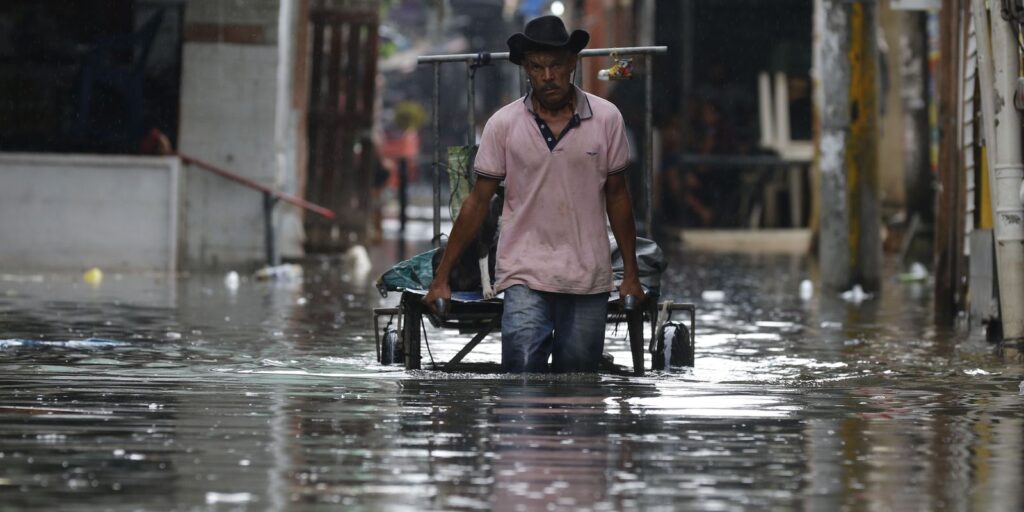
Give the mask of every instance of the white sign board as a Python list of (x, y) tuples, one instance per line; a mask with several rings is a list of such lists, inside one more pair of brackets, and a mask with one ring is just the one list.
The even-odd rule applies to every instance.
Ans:
[(921, 11), (934, 10), (941, 10), (941, 0), (891, 0), (890, 7), (893, 10)]

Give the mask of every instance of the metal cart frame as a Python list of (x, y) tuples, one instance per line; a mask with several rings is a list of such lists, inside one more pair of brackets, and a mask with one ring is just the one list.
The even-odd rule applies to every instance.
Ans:
[[(475, 332), (474, 336), (451, 360), (433, 369), (451, 370), (490, 333), (500, 328), (503, 304), (500, 300), (462, 302), (452, 301), (447, 315), (443, 319), (433, 315), (421, 301), (422, 294), (403, 291), (399, 307), (374, 309), (374, 324), (378, 361), (381, 355), (381, 339), (378, 319), (382, 316), (398, 316), (401, 343), (404, 348), (404, 361), (406, 369), (421, 369), (421, 333), (424, 315), (437, 327), (457, 329), (461, 332)], [(508, 60), (508, 52), (494, 53), (481, 52), (476, 54), (431, 55), (418, 57), (418, 64), (431, 64), (433, 68), (432, 112), (433, 170), (433, 226), (434, 244), (439, 243), (441, 231), (441, 193), (440, 92), (441, 65), (447, 63), (463, 63), (467, 70), (467, 144), (471, 147), (475, 142), (475, 69), (495, 61)], [(653, 93), (652, 56), (668, 52), (666, 46), (648, 46), (592, 49), (581, 50), (579, 56), (586, 57), (642, 55), (645, 86), (644, 116), (645, 132), (644, 142), (643, 203), (643, 222), (638, 232), (649, 237), (652, 228), (653, 182), (653, 116), (652, 99)], [(644, 321), (650, 321), (652, 326), (652, 338), (657, 336), (659, 310), (666, 313), (680, 310), (689, 312), (690, 328), (690, 350), (694, 350), (695, 334), (695, 308), (694, 304), (657, 303), (658, 294), (650, 294), (645, 307), (626, 312), (619, 301), (609, 302), (608, 322), (626, 320), (634, 375), (644, 375)], [(578, 66), (576, 74), (577, 85), (581, 79), (581, 70)]]

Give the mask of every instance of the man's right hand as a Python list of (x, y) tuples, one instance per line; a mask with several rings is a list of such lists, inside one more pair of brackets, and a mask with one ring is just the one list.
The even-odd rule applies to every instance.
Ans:
[(435, 278), (432, 282), (425, 297), (422, 300), (426, 307), (436, 315), (442, 315), (446, 312), (436, 310), (435, 303), (438, 299), (443, 299), (449, 303), (451, 299), (451, 290), (447, 278), (443, 279)]
[(453, 226), (443, 257), (435, 272), (434, 278), (423, 301), (427, 308), (439, 316), (443, 316), (446, 312), (437, 310), (435, 303), (438, 299), (443, 299), (450, 304), (451, 292), (449, 281), (449, 272), (461, 255), (463, 251), (477, 234), (485, 218), (489, 212), (490, 202), (498, 188), (500, 181), (496, 179), (479, 176), (470, 194), (463, 203), (462, 208)]

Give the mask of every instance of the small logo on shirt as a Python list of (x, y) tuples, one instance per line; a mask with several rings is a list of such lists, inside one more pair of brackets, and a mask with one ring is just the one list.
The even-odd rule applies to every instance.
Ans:
[(586, 154), (589, 156), (597, 156), (598, 153), (595, 151), (586, 151)]

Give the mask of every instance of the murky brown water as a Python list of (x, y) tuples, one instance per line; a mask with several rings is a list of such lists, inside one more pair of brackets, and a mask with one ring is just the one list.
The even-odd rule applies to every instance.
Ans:
[[(108, 276), (97, 289), (80, 283), (78, 275), (0, 278), (0, 348), (0, 509), (151, 510), (670, 510), (1024, 510), (1024, 398), (1018, 390), (1024, 370), (1015, 350), (998, 350), (976, 335), (936, 330), (931, 319), (930, 287), (887, 281), (883, 296), (855, 306), (831, 297), (797, 298), (798, 282), (808, 276), (803, 258), (707, 255), (674, 253), (664, 295), (699, 304), (696, 369), (637, 378), (590, 376), (536, 378), (408, 372), (375, 364), (370, 308), (385, 304), (367, 284), (345, 280), (337, 268), (309, 266), (304, 282), (291, 284), (244, 281), (234, 294), (224, 287), (222, 274), (170, 280), (150, 277)], [(433, 358), (446, 360), (469, 337), (429, 333)], [(629, 361), (624, 329), (608, 334), (617, 362)], [(472, 356), (477, 360), (497, 360), (499, 343), (489, 340)], [(702, 290), (724, 290), (724, 302), (702, 302)]]

